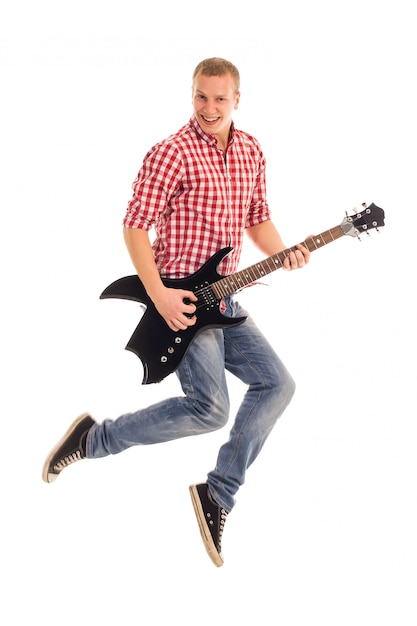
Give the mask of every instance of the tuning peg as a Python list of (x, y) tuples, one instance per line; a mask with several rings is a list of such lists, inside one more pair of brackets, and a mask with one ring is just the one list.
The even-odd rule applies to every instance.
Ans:
[(367, 204), (364, 202), (363, 204), (362, 202), (362, 207), (366, 209), (367, 208)]

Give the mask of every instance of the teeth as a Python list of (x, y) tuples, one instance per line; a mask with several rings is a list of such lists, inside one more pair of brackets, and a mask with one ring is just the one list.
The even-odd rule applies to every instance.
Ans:
[(205, 120), (205, 121), (209, 122), (213, 122), (217, 120), (218, 119), (219, 119), (218, 117), (212, 118), (208, 118), (203, 116)]

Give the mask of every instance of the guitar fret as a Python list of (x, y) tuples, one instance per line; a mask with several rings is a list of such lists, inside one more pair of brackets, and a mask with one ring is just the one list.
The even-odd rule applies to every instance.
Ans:
[(269, 273), (273, 271), (275, 268), (272, 258), (273, 257), (270, 257), (265, 260), (265, 263), (268, 267), (268, 271)]
[(218, 281), (212, 284), (212, 288), (214, 289), (215, 293), (219, 300), (220, 299), (234, 292), (229, 289), (227, 289), (227, 285), (228, 285), (227, 279), (226, 278)]
[(338, 238), (343, 235), (343, 231), (341, 230), (340, 226), (335, 227), (328, 231), (326, 231), (317, 236), (311, 238), (305, 242), (306, 247), (311, 251), (318, 249), (325, 245), (334, 241)]
[(265, 276), (265, 272), (263, 268), (263, 263), (259, 263), (257, 266), (258, 267), (259, 277), (263, 276), (264, 274)]

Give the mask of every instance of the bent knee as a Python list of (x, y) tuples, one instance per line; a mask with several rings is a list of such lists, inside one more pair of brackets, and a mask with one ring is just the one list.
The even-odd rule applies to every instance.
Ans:
[(296, 389), (296, 385), (295, 381), (292, 376), (289, 373), (286, 378), (284, 386), (287, 394), (289, 398), (289, 400), (292, 398), (295, 393)]
[(200, 408), (198, 415), (198, 419), (206, 431), (214, 431), (220, 429), (225, 426), (229, 418), (229, 403), (222, 403), (222, 405), (208, 405)]
[(280, 370), (279, 374), (274, 380), (271, 386), (278, 400), (278, 398), (287, 405), (288, 405), (295, 393), (296, 387), (295, 381), (292, 377), (287, 370)]

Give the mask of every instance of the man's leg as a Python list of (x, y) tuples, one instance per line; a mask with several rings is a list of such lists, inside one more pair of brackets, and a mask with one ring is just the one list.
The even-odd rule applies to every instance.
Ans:
[[(289, 403), (295, 391), (295, 383), (285, 367), (268, 342), (249, 316), (243, 325), (224, 329), (225, 345), (225, 361), (227, 369), (248, 385), (247, 390), (232, 427), (229, 439), (220, 449), (216, 465), (213, 471), (209, 473), (207, 481), (212, 495), (216, 502), (228, 512), (234, 507), (234, 497), (239, 488), (244, 482), (247, 469), (257, 457), (273, 427)], [(240, 309), (237, 314), (241, 315), (246, 313)]]
[(147, 445), (204, 433), (220, 428), (227, 422), (229, 410), (229, 402), (225, 377), (223, 335), (221, 329), (210, 329), (199, 334), (192, 343), (177, 372), (185, 395), (164, 400), (151, 406), (120, 417), (114, 420), (106, 419), (101, 424), (97, 423), (89, 416), (83, 416), (75, 421), (48, 456), (44, 464), (43, 477), (47, 482), (53, 482), (64, 468), (76, 461), (86, 458), (96, 458), (118, 453), (134, 445)]
[[(238, 489), (244, 483), (246, 470), (258, 455), (266, 439), (277, 420), (288, 404), (294, 392), (295, 384), (284, 366), (249, 316), (243, 325), (224, 329), (225, 357), (226, 368), (249, 386), (235, 419), (228, 442), (221, 447), (216, 466), (208, 475), (206, 483), (190, 486), (191, 497), (203, 541), (208, 554), (215, 565), (219, 567), (223, 565), (222, 546), (223, 533), (226, 519), (234, 504), (234, 497)], [(242, 315), (247, 314), (237, 304), (228, 301), (229, 314)]]

